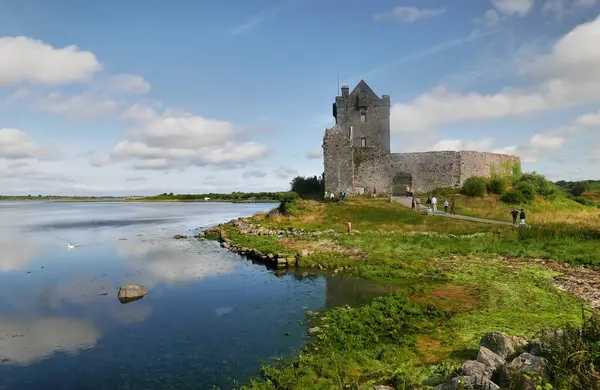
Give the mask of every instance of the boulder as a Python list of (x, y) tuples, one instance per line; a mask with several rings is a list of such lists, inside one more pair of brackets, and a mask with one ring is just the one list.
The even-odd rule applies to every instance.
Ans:
[(451, 380), (435, 387), (434, 390), (499, 390), (500, 387), (486, 378), (478, 375), (471, 376), (462, 376), (454, 378)]
[(373, 390), (394, 390), (394, 388), (386, 385), (377, 385), (373, 387)]
[[(519, 389), (528, 390), (535, 390), (536, 388), (535, 377), (541, 377), (547, 382), (549, 378), (548, 365), (547, 359), (539, 356), (535, 356), (529, 353), (523, 353), (503, 367), (500, 373), (499, 382), (501, 386), (506, 387), (512, 384), (517, 384)], [(534, 373), (538, 375), (533, 375)]]
[(480, 346), (487, 348), (504, 359), (513, 359), (519, 352), (523, 352), (523, 348), (527, 343), (526, 339), (514, 336), (510, 336), (503, 332), (492, 332), (484, 335), (480, 341)]
[(506, 360), (489, 349), (482, 346), (479, 350), (477, 358), (477, 361), (484, 364), (489, 367), (490, 367), (493, 372), (497, 372), (505, 363), (506, 365)]
[(483, 363), (476, 361), (468, 361), (463, 364), (459, 370), (459, 373), (463, 376), (473, 376), (478, 375), (488, 379), (492, 379), (493, 372), (492, 368)]
[(175, 234), (173, 237), (173, 239), (186, 239), (189, 238), (185, 235)]
[(125, 285), (120, 287), (118, 294), (118, 297), (121, 303), (128, 303), (142, 298), (148, 294), (148, 290), (142, 286), (136, 285)]

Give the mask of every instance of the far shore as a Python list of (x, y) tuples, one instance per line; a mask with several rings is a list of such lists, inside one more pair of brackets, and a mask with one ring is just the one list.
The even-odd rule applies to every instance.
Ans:
[(184, 200), (180, 199), (156, 199), (152, 197), (144, 198), (112, 198), (64, 197), (0, 197), (0, 201), (35, 201), (58, 202), (96, 202), (100, 203), (123, 202), (166, 203), (164, 202), (176, 203), (279, 203), (279, 200), (267, 199), (245, 200), (215, 199), (211, 199), (207, 200), (203, 199), (188, 199)]

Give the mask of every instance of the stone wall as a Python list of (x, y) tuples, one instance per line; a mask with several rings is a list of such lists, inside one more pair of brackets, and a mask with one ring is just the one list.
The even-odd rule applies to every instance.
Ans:
[(510, 170), (514, 164), (522, 165), (519, 157), (505, 154), (489, 153), (470, 151), (461, 151), (461, 164), (460, 185), (469, 177), (477, 176), (490, 177), (491, 175), (492, 165), (498, 171), (509, 169)]
[(401, 173), (409, 173), (412, 177), (412, 185), (417, 193), (441, 187), (456, 187), (460, 181), (460, 152), (447, 151), (441, 152), (395, 153), (383, 156), (378, 156), (364, 151), (365, 160), (359, 164), (355, 164), (355, 177), (354, 181), (356, 187), (375, 188), (379, 194), (391, 194), (394, 177)]
[(343, 190), (350, 194), (353, 184), (352, 143), (342, 127), (335, 125), (334, 127), (326, 130), (324, 135), (323, 144), (324, 167), (325, 189), (326, 193), (334, 192), (336, 194)]
[[(394, 177), (401, 173), (409, 173), (412, 177), (412, 185), (416, 192), (430, 191), (436, 188), (458, 188), (469, 177), (476, 176), (491, 177), (491, 164), (499, 169), (508, 162), (510, 166), (515, 163), (520, 164), (520, 159), (514, 156), (499, 154), (468, 151), (446, 151), (407, 153), (393, 153), (388, 155), (380, 156), (374, 148), (355, 148), (354, 178), (354, 187), (370, 188), (369, 193), (374, 186), (379, 194), (391, 194)], [(359, 155), (360, 159), (355, 158)]]

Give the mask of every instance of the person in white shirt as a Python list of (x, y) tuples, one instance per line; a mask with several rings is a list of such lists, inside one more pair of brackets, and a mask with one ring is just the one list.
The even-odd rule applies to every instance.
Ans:
[(434, 214), (436, 211), (437, 213), (437, 199), (434, 195), (431, 200), (431, 202)]
[(449, 203), (447, 199), (445, 199), (444, 204), (444, 209), (446, 214), (448, 213), (448, 209)]

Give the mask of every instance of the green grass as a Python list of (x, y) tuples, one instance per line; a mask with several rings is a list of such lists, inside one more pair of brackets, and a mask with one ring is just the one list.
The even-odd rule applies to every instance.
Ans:
[[(526, 259), (548, 259), (575, 264), (600, 264), (600, 242), (597, 228), (590, 225), (541, 224), (528, 229), (516, 229), (510, 226), (484, 224), (433, 216), (424, 216), (401, 205), (378, 200), (353, 199), (343, 204), (336, 204), (305, 201), (293, 204), (293, 216), (253, 217), (254, 223), (273, 229), (293, 227), (311, 230), (333, 230), (318, 236), (285, 238), (242, 236), (231, 226), (225, 226), (232, 243), (274, 253), (293, 254), (307, 247), (314, 253), (300, 259), (300, 267), (320, 264), (330, 269), (348, 265), (351, 273), (399, 287), (399, 291), (363, 307), (350, 310), (338, 309), (325, 313), (326, 320), (310, 317), (310, 326), (318, 325), (322, 329), (294, 360), (264, 367), (261, 377), (255, 379), (244, 389), (371, 389), (374, 384), (389, 384), (398, 389), (439, 384), (466, 360), (475, 358), (479, 339), (487, 331), (501, 331), (530, 338), (541, 328), (581, 323), (583, 303), (578, 299), (556, 289), (553, 283), (554, 271), (534, 263), (523, 265), (503, 261), (501, 256)], [(345, 233), (346, 222), (353, 222), (354, 234)]]

